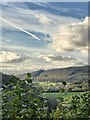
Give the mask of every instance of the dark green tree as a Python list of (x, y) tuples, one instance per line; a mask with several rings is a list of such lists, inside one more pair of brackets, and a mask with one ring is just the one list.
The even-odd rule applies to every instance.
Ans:
[(2, 94), (3, 103), (2, 108), (2, 120), (8, 120), (6, 119), (17, 120), (28, 120), (28, 119), (32, 120), (40, 118), (46, 118), (47, 112), (46, 100), (42, 96), (39, 89), (38, 89), (36, 85), (35, 87), (32, 83), (31, 75), (32, 74), (28, 73), (26, 78), (25, 80), (21, 80), (17, 77), (14, 77), (14, 75), (10, 81), (10, 83), (6, 86), (7, 87), (3, 89)]
[(62, 80), (64, 81), (61, 81), (64, 86), (66, 85), (66, 81)]

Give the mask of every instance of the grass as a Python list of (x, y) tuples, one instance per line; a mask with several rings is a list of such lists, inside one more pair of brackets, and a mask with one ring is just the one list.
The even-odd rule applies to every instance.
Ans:
[[(45, 87), (51, 87), (52, 86), (57, 88), (57, 87), (62, 85), (62, 83), (60, 82), (38, 82), (38, 84), (43, 87), (47, 86)], [(33, 82), (34, 84), (37, 83), (37, 82)], [(69, 84), (71, 83), (67, 83), (67, 85)]]
[(83, 93), (81, 92), (72, 92), (62, 93), (56, 92), (54, 93), (45, 93), (45, 97), (53, 97), (57, 99), (58, 99), (62, 97), (65, 99), (69, 99), (74, 95), (78, 95)]
[[(58, 83), (50, 82), (39, 82), (38, 81), (39, 85), (44, 86), (48, 86), (46, 85), (50, 86), (51, 85), (56, 86), (57, 84)], [(59, 82), (59, 84), (60, 84), (60, 83)]]
[[(58, 99), (63, 97), (65, 99), (63, 100), (68, 100), (74, 95), (78, 95), (84, 93), (82, 92), (63, 92), (65, 93), (57, 92), (46, 92), (46, 94), (45, 92), (43, 96), (46, 97), (52, 97)], [(61, 82), (57, 83), (59, 82), (56, 83), (52, 82), (38, 82), (38, 84), (46, 90), (47, 89), (50, 87), (58, 88), (59, 85), (61, 88), (62, 84)], [(71, 86), (71, 84), (67, 82), (67, 87), (70, 86)], [(34, 83), (35, 83), (35, 82), (34, 81)], [(45, 87), (47, 88), (44, 88)]]

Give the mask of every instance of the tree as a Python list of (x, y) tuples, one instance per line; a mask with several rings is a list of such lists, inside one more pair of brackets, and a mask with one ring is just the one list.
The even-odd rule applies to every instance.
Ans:
[(63, 85), (63, 93), (65, 90), (66, 81), (62, 80), (64, 81), (61, 81)]
[(10, 80), (10, 82), (2, 92), (3, 105), (2, 106), (2, 120), (7, 119), (11, 119), (15, 120), (20, 119), (20, 120), (31, 119), (46, 118), (47, 113), (47, 109), (46, 102), (45, 98), (42, 97), (40, 92), (38, 88), (32, 84), (31, 75), (32, 74), (28, 73), (26, 78), (27, 79), (23, 80), (18, 79), (20, 78), (14, 77)]
[(66, 81), (61, 81), (64, 86), (66, 85)]

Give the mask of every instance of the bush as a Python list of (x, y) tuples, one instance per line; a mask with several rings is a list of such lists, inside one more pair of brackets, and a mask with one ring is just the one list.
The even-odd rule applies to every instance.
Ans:
[(2, 106), (2, 120), (13, 119), (11, 120), (16, 120), (18, 119), (23, 120), (28, 119), (32, 119), (32, 120), (36, 118), (44, 118), (44, 117), (46, 118), (47, 113), (47, 109), (46, 105), (45, 100), (41, 95), (41, 94), (38, 88), (32, 84), (31, 76), (32, 75), (28, 73), (26, 79), (24, 80), (19, 80), (19, 77), (17, 80), (17, 77), (14, 77), (11, 81), (2, 92), (3, 105)]
[(70, 114), (69, 119), (70, 117), (75, 118), (84, 118), (89, 119), (90, 117), (90, 103), (89, 105), (90, 101), (90, 92), (87, 92), (80, 95), (77, 95), (73, 96), (70, 102), (69, 113)]
[(54, 112), (54, 118), (56, 119), (57, 118), (61, 118), (59, 119), (63, 118), (65, 120), (76, 119), (74, 120), (79, 119), (84, 119), (82, 120), (86, 119), (84, 120), (89, 119), (90, 119), (90, 103), (89, 105), (90, 101), (90, 92), (85, 92), (85, 93), (78, 95), (71, 96), (73, 97), (71, 99), (69, 103), (69, 100), (67, 104), (66, 105), (68, 106), (64, 107), (66, 106), (63, 106), (63, 104), (59, 103), (56, 110)]

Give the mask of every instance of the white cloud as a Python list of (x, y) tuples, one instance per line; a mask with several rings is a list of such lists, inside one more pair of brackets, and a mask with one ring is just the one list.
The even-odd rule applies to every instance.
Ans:
[(70, 56), (61, 56), (52, 54), (48, 55), (46, 54), (42, 54), (44, 55), (39, 55), (38, 58), (42, 60), (44, 62), (48, 63), (48, 68), (50, 65), (51, 64), (54, 68), (54, 66), (57, 67), (62, 67), (60, 66), (66, 67), (78, 65), (84, 65), (86, 64), (82, 62), (84, 61), (82, 61), (78, 58), (74, 58)]
[[(67, 67), (73, 66), (84, 65), (84, 60), (80, 61), (78, 58), (83, 59), (81, 54), (79, 52), (75, 54), (74, 50), (79, 50), (84, 54), (86, 55), (87, 51), (87, 38), (86, 40), (87, 34), (87, 22), (86, 24), (87, 18), (83, 21), (81, 23), (80, 19), (69, 17), (64, 16), (60, 16), (41, 10), (33, 10), (20, 8), (9, 4), (8, 7), (3, 8), (3, 29), (7, 31), (5, 31), (5, 37), (3, 33), (3, 40), (4, 38), (3, 45), (3, 49), (7, 51), (0, 52), (0, 62), (3, 62), (2, 69), (6, 71), (14, 72), (24, 72), (42, 69), (49, 69)], [(44, 34), (48, 34), (50, 36), (53, 36), (52, 40), (52, 44), (50, 47), (48, 44), (44, 44), (46, 45), (45, 47), (41, 46), (42, 47), (38, 48), (36, 43), (36, 47), (30, 47), (28, 43), (29, 38), (28, 34), (34, 38), (39, 40), (39, 34), (40, 32)], [(24, 38), (22, 37), (21, 41), (19, 41), (19, 37), (20, 39), (23, 33), (26, 33), (25, 40), (25, 46), (21, 44)], [(12, 31), (12, 35), (8, 32), (9, 30)], [(64, 13), (66, 9), (61, 9)], [(41, 37), (41, 41), (45, 39)], [(74, 52), (66, 52), (66, 51), (70, 51), (70, 50)], [(61, 53), (61, 51), (65, 51), (64, 53)], [(19, 35), (18, 36), (18, 31), (20, 31)], [(77, 58), (73, 58), (74, 55)], [(29, 57), (31, 59), (25, 59)], [(26, 56), (24, 58), (25, 52)], [(30, 30), (31, 31), (33, 32), (31, 34)], [(72, 56), (72, 57), (69, 57), (69, 55)], [(16, 38), (15, 36), (17, 36), (17, 40)], [(17, 44), (13, 44), (16, 43), (17, 41)], [(28, 53), (29, 56), (27, 56)], [(38, 34), (33, 34), (36, 33)], [(33, 43), (34, 44), (35, 40)], [(54, 49), (51, 48), (53, 47)], [(8, 52), (11, 51), (13, 52)], [(58, 51), (60, 52), (55, 52)], [(68, 56), (63, 56), (66, 55)], [(51, 37), (50, 38), (51, 41)]]
[(89, 46), (87, 46), (81, 49), (81, 53), (82, 53), (86, 56), (88, 57), (88, 55), (90, 51), (90, 50)]
[[(28, 59), (24, 57), (13, 52), (6, 51), (2, 51), (1, 53), (0, 51), (0, 62), (3, 63), (16, 63), (24, 61), (26, 59)], [(5, 66), (9, 66), (9, 64), (7, 65), (8, 64), (4, 64)]]
[[(79, 66), (84, 65), (87, 63), (83, 63), (80, 59), (74, 58), (70, 56), (61, 56), (57, 55), (59, 56), (52, 54), (47, 54), (43, 53), (41, 54), (39, 53), (35, 54), (37, 53), (33, 53), (31, 54), (30, 52), (30, 57), (31, 55), (30, 59), (28, 59), (22, 62), (15, 64), (14, 65), (11, 61), (14, 60), (18, 61), (16, 59), (17, 57), (17, 59), (21, 58), (16, 56), (18, 55), (15, 53), (8, 53), (10, 52), (6, 53), (4, 50), (5, 53), (2, 53), (6, 55), (6, 56), (9, 55), (7, 56), (12, 57), (8, 60), (9, 61), (11, 62), (5, 62), (2, 64), (2, 68), (3, 72), (12, 73), (28, 72), (28, 71), (30, 72), (36, 70), (45, 69), (45, 70), (49, 69), (62, 68), (73, 66)], [(7, 60), (6, 58), (4, 61), (7, 61)]]
[(13, 27), (29, 35), (35, 39), (40, 40), (37, 36), (31, 33), (24, 29), (20, 27), (19, 27), (12, 22), (3, 18), (0, 18), (1, 19), (3, 19), (1, 20)]
[[(3, 17), (7, 18), (4, 20), (8, 20), (13, 23), (16, 27), (21, 28), (28, 31), (28, 30), (31, 31), (37, 31), (52, 34), (52, 31), (56, 31), (55, 29), (55, 27), (56, 29), (59, 24), (63, 24), (72, 23), (74, 21), (79, 21), (79, 19), (74, 19), (76, 18), (62, 16), (54, 15), (48, 12), (40, 10), (33, 10), (20, 8), (10, 4), (7, 5), (10, 7), (4, 7), (3, 12)], [(40, 24), (41, 23), (43, 24)], [(3, 25), (4, 27), (4, 24)]]
[(45, 24), (49, 24), (51, 21), (51, 19), (45, 15), (43, 14), (37, 14), (36, 17), (40, 23)]
[(22, 57), (14, 53), (10, 52), (2, 51), (0, 54), (0, 62), (6, 62), (11, 61), (16, 59), (20, 59)]
[(86, 17), (84, 20), (84, 21), (79, 22), (67, 25), (63, 25), (58, 27), (58, 31), (56, 31), (56, 32), (52, 37), (52, 46), (55, 50), (59, 52), (64, 51), (64, 52), (67, 51), (80, 50), (82, 48), (87, 46), (88, 44), (88, 19), (90, 19), (90, 18)]
[(37, 57), (45, 61), (46, 62), (51, 62), (52, 61), (50, 57), (54, 57), (54, 55), (53, 54), (49, 55), (43, 54), (44, 55), (40, 55)]

